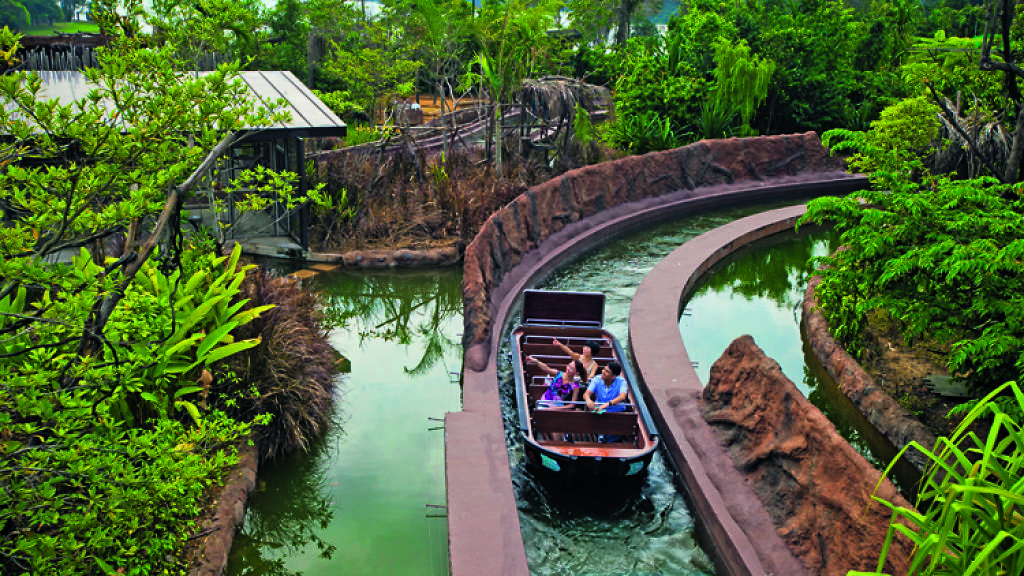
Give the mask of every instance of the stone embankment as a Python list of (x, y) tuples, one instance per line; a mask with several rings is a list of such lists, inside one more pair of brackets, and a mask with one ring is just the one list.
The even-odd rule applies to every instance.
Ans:
[(225, 572), (236, 529), (241, 528), (245, 517), (247, 500), (255, 488), (258, 469), (258, 455), (256, 446), (243, 442), (239, 447), (239, 464), (225, 476), (225, 483), (216, 500), (215, 509), (212, 517), (205, 520), (192, 538), (199, 541), (199, 556), (189, 576), (221, 576)]
[(845, 161), (829, 155), (815, 133), (753, 138), (704, 141), (673, 150), (631, 157), (573, 170), (529, 190), (491, 215), (465, 252), (463, 285), (466, 362), (471, 371), (485, 368), (489, 352), (493, 311), (504, 295), (499, 288), (515, 282), (502, 283), (505, 275), (554, 235), (568, 228), (568, 236), (580, 233), (610, 217), (608, 208), (629, 204), (639, 209), (688, 198), (707, 198), (713, 206), (716, 194), (739, 188), (750, 190), (749, 201), (756, 201), (759, 187), (781, 184), (789, 179), (846, 178), (849, 183), (862, 187), (864, 182), (844, 173)]
[[(737, 337), (711, 368), (710, 379), (701, 397), (701, 411), (739, 470), (765, 506), (782, 540), (814, 576), (842, 576), (850, 570), (873, 571), (885, 540), (890, 514), (886, 507), (870, 499), (878, 484), (877, 496), (902, 507), (911, 507), (887, 479), (879, 483), (881, 475), (838, 434), (833, 424), (789, 380), (775, 361), (767, 357), (750, 336)], [(906, 574), (911, 544), (904, 538), (898, 538), (890, 550), (884, 570), (888, 574)]]
[[(821, 283), (821, 277), (815, 277), (809, 282), (802, 305), (804, 325), (810, 345), (818, 359), (836, 384), (872, 425), (876, 428), (899, 450), (913, 441), (928, 449), (935, 447), (936, 437), (915, 417), (875, 384), (874, 380), (863, 368), (829, 333), (827, 322), (818, 308), (814, 290)], [(904, 457), (920, 472), (924, 472), (930, 461), (919, 451), (909, 448)]]

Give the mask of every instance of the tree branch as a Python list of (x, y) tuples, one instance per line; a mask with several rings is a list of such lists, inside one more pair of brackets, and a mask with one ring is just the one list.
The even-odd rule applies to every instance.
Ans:
[(925, 84), (931, 93), (936, 104), (941, 108), (949, 123), (958, 134), (969, 144), (971, 151), (985, 166), (993, 176), (1002, 180), (1002, 176), (999, 171), (988, 156), (983, 154), (975, 142), (960, 125), (957, 117), (948, 107), (944, 98), (937, 93), (932, 82), (926, 80)]

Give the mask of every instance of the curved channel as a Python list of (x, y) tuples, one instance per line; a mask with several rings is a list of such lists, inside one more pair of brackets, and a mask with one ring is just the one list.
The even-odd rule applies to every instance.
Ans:
[[(660, 454), (641, 493), (609, 514), (594, 511), (593, 506), (566, 506), (538, 486), (524, 467), (520, 442), (516, 435), (515, 402), (510, 370), (505, 363), (499, 370), (511, 466), (519, 505), (519, 518), (531, 574), (575, 573), (599, 566), (604, 574), (698, 574), (714, 572), (713, 562), (695, 546), (695, 521), (684, 503), (684, 491)], [(743, 333), (768, 331), (788, 360), (796, 349), (797, 364), (787, 361), (786, 370), (794, 381), (806, 384), (798, 315), (793, 313), (792, 303), (798, 303), (808, 274), (807, 257), (828, 250), (829, 234), (821, 232), (785, 240), (773, 239), (775, 245), (747, 251), (705, 278), (712, 296), (698, 290), (693, 315), (682, 318), (703, 321), (717, 313), (723, 285), (750, 280), (749, 292), (764, 297), (746, 308), (764, 308), (763, 313), (725, 315), (700, 328), (711, 333), (696, 340), (711, 343), (707, 350), (718, 347), (708, 366), (733, 338)], [(549, 275), (538, 287), (555, 289), (600, 291), (606, 294), (606, 328), (620, 339), (627, 337), (627, 319), (634, 292), (648, 272), (670, 252), (699, 235), (737, 219), (791, 202), (714, 211), (683, 218), (622, 238), (583, 255)], [(871, 448), (859, 440), (858, 429), (844, 419), (837, 425), (869, 455)], [(825, 402), (826, 412), (842, 417)]]
[[(459, 371), (459, 272), (453, 268), (441, 271), (344, 273), (322, 280), (337, 327), (331, 339), (353, 360), (352, 372), (343, 378), (340, 407), (344, 426), (310, 455), (263, 471), (246, 528), (233, 553), (230, 574), (396, 573), (433, 575), (447, 573), (447, 545), (443, 507), (443, 486), (441, 433), (433, 419), (459, 406), (459, 390), (449, 373)], [(522, 532), (531, 573), (713, 574), (715, 565), (696, 543), (695, 522), (687, 507), (685, 493), (660, 455), (641, 494), (619, 506), (576, 513), (552, 501), (518, 464), (516, 426), (506, 427)], [(680, 219), (614, 241), (578, 257), (549, 276), (540, 287), (604, 291), (608, 295), (607, 320), (609, 330), (625, 343), (629, 309), (634, 291), (648, 271), (669, 252), (701, 233), (745, 216), (792, 202), (713, 210)], [(743, 268), (737, 259), (713, 276), (708, 290), (718, 293), (729, 280), (728, 266)], [(705, 317), (704, 304), (693, 301), (693, 316), (683, 316), (681, 330)], [(514, 418), (514, 393), (508, 386), (503, 390), (505, 418)], [(433, 365), (417, 371), (429, 349), (441, 351)], [(775, 318), (800, 324), (787, 305)], [(798, 261), (804, 257), (800, 247), (787, 260)], [(737, 336), (744, 328), (722, 329)], [(789, 374), (800, 384), (801, 374)]]

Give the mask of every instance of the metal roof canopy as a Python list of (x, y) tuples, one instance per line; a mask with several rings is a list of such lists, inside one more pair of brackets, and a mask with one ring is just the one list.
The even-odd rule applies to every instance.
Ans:
[[(292, 115), (290, 121), (255, 129), (256, 133), (246, 136), (249, 140), (293, 137), (304, 138), (310, 137), (345, 136), (347, 131), (345, 123), (335, 114), (289, 71), (242, 71), (238, 74), (246, 86), (255, 103), (267, 106), (279, 99), (285, 99), (284, 109)], [(81, 71), (37, 71), (43, 82), (42, 93), (44, 97), (55, 99), (65, 104), (86, 98), (91, 87)], [(191, 74), (202, 75), (210, 72), (192, 72)]]

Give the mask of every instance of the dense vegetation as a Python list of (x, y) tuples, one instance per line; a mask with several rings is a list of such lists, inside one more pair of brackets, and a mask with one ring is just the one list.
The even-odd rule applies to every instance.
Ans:
[[(182, 199), (209, 177), (209, 167), (245, 127), (257, 127), (282, 118), (279, 112), (250, 103), (230, 64), (200, 78), (183, 74), (170, 49), (147, 47), (137, 35), (120, 34), (100, 55), (101, 67), (85, 72), (95, 88), (88, 99), (68, 104), (39, 98), (39, 80), (13, 70), (0, 77), (1, 121), (6, 137), (0, 152), (0, 409), (0, 572), (7, 574), (181, 573), (187, 570), (182, 553), (225, 470), (237, 462), (238, 443), (258, 441), (264, 457), (305, 448), (331, 420), (334, 354), (326, 346), (317, 301), (285, 279), (268, 278), (241, 264), (239, 248), (228, 256), (216, 255), (212, 239), (182, 233)], [(18, 39), (3, 30), (4, 57), (10, 67)]]
[[(808, 219), (835, 223), (847, 248), (823, 260), (822, 307), (843, 343), (856, 352), (868, 322), (881, 323), (910, 342), (946, 352), (950, 372), (968, 380), (978, 392), (1003, 391), (968, 409), (970, 421), (998, 410), (995, 438), (1019, 438), (1019, 391), (1001, 386), (1024, 371), (1020, 162), (1024, 152), (1019, 60), (1022, 30), (1013, 3), (996, 3), (987, 33), (988, 9), (958, 0), (686, 2), (659, 33), (647, 19), (662, 5), (638, 0), (493, 0), (476, 7), (462, 0), (388, 0), (372, 5), (335, 0), (279, 0), (271, 10), (256, 0), (155, 0), (146, 12), (138, 1), (93, 0), (90, 13), (115, 43), (101, 52), (101, 68), (87, 72), (97, 95), (79, 104), (59, 105), (38, 98), (39, 85), (18, 70), (10, 37), (4, 37), (1, 121), (8, 137), (0, 147), (0, 561), (3, 573), (182, 572), (178, 555), (208, 490), (235, 458), (234, 445), (254, 432), (267, 457), (304, 449), (331, 422), (331, 358), (314, 296), (213, 253), (212, 242), (180, 232), (182, 200), (201, 184), (217, 155), (241, 136), (240, 129), (279, 121), (279, 112), (247, 103), (232, 75), (239, 69), (290, 69), (349, 123), (353, 135), (403, 144), (401, 152), (341, 154), (311, 170), (323, 185), (311, 196), (316, 239), (322, 247), (347, 242), (430, 245), (470, 239), (486, 216), (526, 187), (570, 168), (624, 154), (669, 148), (705, 138), (818, 131), (832, 147), (852, 152), (851, 165), (872, 176), (873, 191), (812, 204)], [(613, 89), (612, 119), (595, 125), (583, 100), (563, 95), (571, 120), (540, 157), (500, 126), (522, 104), (524, 80), (547, 75), (573, 76)], [(419, 154), (408, 127), (394, 121), (394, 103), (412, 95), (484, 102), (488, 123), (484, 151)], [(0, 0), (0, 22), (17, 28), (81, 14), (81, 2)], [(1019, 487), (986, 473), (989, 498), (948, 506), (953, 512), (999, 503), (999, 517), (1019, 527)], [(1001, 529), (971, 537), (993, 543), (984, 557), (1012, 573), (1020, 561), (1020, 533)], [(971, 432), (961, 431), (943, 444), (990, 463), (1019, 452), (1019, 441), (967, 447)], [(941, 560), (948, 551), (975, 549), (941, 540), (927, 551), (934, 571), (958, 571), (964, 563)], [(958, 471), (935, 480), (928, 498), (969, 476)], [(289, 174), (268, 178), (287, 197)], [(216, 70), (200, 79), (180, 74), (187, 69)]]

